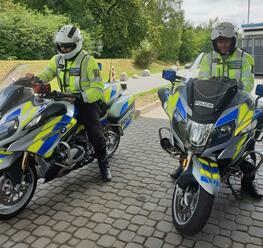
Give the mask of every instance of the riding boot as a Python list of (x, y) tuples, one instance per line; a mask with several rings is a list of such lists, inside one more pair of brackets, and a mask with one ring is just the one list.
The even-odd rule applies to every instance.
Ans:
[(254, 168), (255, 168), (253, 160), (249, 159), (250, 160), (245, 160), (241, 163), (240, 167), (242, 172), (243, 172), (243, 177), (241, 180), (241, 187), (242, 191), (249, 195), (251, 197), (255, 199), (261, 199), (263, 196), (262, 194), (259, 194), (256, 188), (254, 181), (255, 177)]
[(108, 161), (108, 159), (106, 155), (105, 157), (101, 159), (102, 158), (98, 158), (99, 167), (100, 169), (101, 177), (104, 182), (108, 182), (111, 181), (112, 177), (109, 164)]

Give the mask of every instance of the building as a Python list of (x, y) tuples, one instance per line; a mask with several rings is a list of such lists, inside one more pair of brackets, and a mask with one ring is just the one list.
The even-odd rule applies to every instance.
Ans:
[(242, 39), (240, 39), (240, 47), (253, 56), (255, 61), (255, 74), (262, 75), (263, 75), (263, 23), (257, 23), (253, 24), (247, 24), (241, 25), (242, 30), (243, 32)]

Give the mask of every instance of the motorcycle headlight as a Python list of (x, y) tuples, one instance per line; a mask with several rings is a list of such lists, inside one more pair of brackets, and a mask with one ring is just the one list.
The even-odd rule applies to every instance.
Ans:
[(201, 147), (205, 146), (210, 135), (213, 124), (202, 124), (194, 122), (195, 121), (188, 120), (188, 124), (189, 136), (189, 140), (192, 145), (196, 147)]
[(178, 136), (182, 141), (186, 141), (188, 139), (187, 128), (187, 123), (186, 121), (177, 110), (174, 114), (172, 122), (173, 129)]
[(213, 146), (224, 143), (225, 142), (229, 140), (232, 136), (235, 129), (235, 121), (232, 121), (224, 125), (220, 126), (216, 128), (214, 128), (213, 132), (212, 130), (211, 141), (210, 145)]
[(25, 129), (30, 128), (36, 125), (40, 122), (41, 118), (41, 115), (40, 115), (36, 117), (28, 123), (25, 127)]
[(16, 118), (12, 120), (1, 124), (0, 127), (0, 139), (4, 139), (5, 138), (13, 135), (17, 129), (19, 125), (19, 123), (18, 118)]
[(192, 146), (197, 148), (205, 146), (211, 132), (213, 124), (203, 124), (197, 123), (189, 119), (185, 120), (178, 112), (174, 114), (173, 121), (173, 128), (176, 133), (184, 143), (186, 147), (192, 147)]

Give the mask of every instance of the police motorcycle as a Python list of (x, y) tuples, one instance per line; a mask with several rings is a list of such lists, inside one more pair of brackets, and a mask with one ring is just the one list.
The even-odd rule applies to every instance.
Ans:
[[(29, 79), (25, 78), (20, 78), (0, 91), (0, 219), (7, 219), (15, 216), (19, 213), (27, 206), (34, 194), (37, 184), (38, 178), (43, 178), (46, 182), (65, 175), (71, 171), (79, 168), (91, 163), (95, 157), (94, 150), (88, 139), (84, 127), (77, 122), (78, 111), (74, 105), (77, 96), (69, 95), (58, 92), (51, 92), (50, 85), (40, 81), (34, 84), (33, 89)], [(104, 132), (106, 140), (108, 157), (111, 157), (117, 149), (120, 141), (120, 137), (124, 134), (124, 130), (130, 125), (134, 117), (135, 107), (134, 97), (123, 94), (126, 88), (126, 84), (114, 83), (109, 83), (105, 85), (104, 95), (106, 103), (101, 114), (101, 121), (104, 128)]]
[(185, 235), (193, 235), (200, 231), (207, 222), (214, 204), (214, 200), (220, 189), (221, 183), (225, 183), (230, 189), (236, 198), (240, 197), (231, 183), (230, 177), (242, 177), (241, 168), (247, 158), (255, 161), (251, 174), (255, 174), (263, 162), (263, 155), (254, 149), (255, 141), (262, 141), (262, 130), (263, 108), (259, 108), (260, 99), (263, 95), (263, 85), (258, 85), (256, 91), (257, 99), (255, 100), (245, 91), (239, 90), (240, 86), (237, 81), (226, 78), (216, 78), (208, 80), (189, 79), (187, 83), (182, 81), (186, 79), (178, 76), (174, 70), (164, 70), (163, 79), (169, 80), (172, 84), (172, 88), (163, 88), (158, 92), (163, 108), (169, 117), (170, 123), (170, 128), (160, 128), (159, 132), (161, 147), (173, 157), (178, 160), (181, 167), (181, 173), (176, 180), (172, 203), (172, 215), (174, 225), (179, 232)]

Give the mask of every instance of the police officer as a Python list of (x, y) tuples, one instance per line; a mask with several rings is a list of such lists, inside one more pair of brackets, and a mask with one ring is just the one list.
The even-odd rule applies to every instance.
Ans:
[[(83, 45), (83, 39), (80, 30), (72, 25), (66, 25), (57, 32), (54, 40), (58, 54), (52, 57), (48, 65), (41, 73), (37, 75), (41, 80), (48, 82), (57, 77), (57, 78), (61, 92), (76, 94), (80, 96), (81, 100), (76, 102), (77, 108), (79, 112), (79, 119), (85, 127), (88, 137), (94, 148), (98, 161), (102, 179), (105, 182), (110, 181), (112, 177), (108, 161), (106, 150), (106, 142), (103, 132), (103, 128), (100, 122), (100, 118), (99, 114), (100, 110), (100, 103), (104, 100), (103, 93), (104, 84), (103, 84), (98, 65), (94, 58), (82, 49)], [(31, 77), (35, 76), (31, 73), (27, 73), (26, 76)]]
[[(202, 60), (200, 65), (199, 78), (205, 80), (214, 77), (227, 77), (231, 79), (237, 79), (242, 89), (248, 92), (251, 92), (254, 86), (254, 61), (251, 55), (245, 52), (237, 47), (237, 34), (235, 30), (235, 26), (231, 23), (227, 22), (221, 22), (215, 26), (211, 34), (211, 38), (214, 51), (205, 55)], [(262, 195), (258, 193), (256, 188), (253, 182), (256, 176), (251, 174), (254, 168), (254, 162), (250, 159), (243, 162), (240, 166), (243, 173), (243, 177), (241, 183), (242, 190), (254, 198), (258, 199), (263, 197)], [(169, 175), (176, 180), (182, 172), (182, 168), (180, 167)]]
[(251, 55), (245, 52), (237, 47), (237, 33), (234, 25), (228, 22), (223, 22), (216, 25), (211, 34), (212, 43), (214, 51), (205, 55), (202, 60), (200, 65), (199, 78), (202, 79), (208, 79), (212, 77), (227, 77), (231, 79), (236, 79), (241, 82), (244, 90), (248, 92), (251, 92), (254, 86), (254, 75), (253, 71), (254, 67), (254, 61)]

